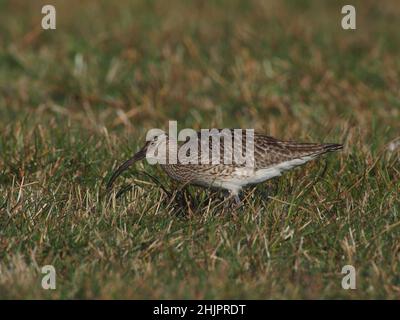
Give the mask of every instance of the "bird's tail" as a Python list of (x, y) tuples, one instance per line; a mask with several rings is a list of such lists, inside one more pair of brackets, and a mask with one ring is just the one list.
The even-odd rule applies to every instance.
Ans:
[(328, 143), (322, 145), (324, 150), (327, 152), (331, 152), (343, 149), (343, 145), (342, 144)]
[(295, 157), (304, 157), (308, 156), (315, 157), (321, 155), (325, 153), (339, 150), (343, 148), (343, 144), (329, 143), (322, 144), (312, 143), (301, 143), (288, 141), (286, 142), (280, 142), (281, 146), (287, 150)]

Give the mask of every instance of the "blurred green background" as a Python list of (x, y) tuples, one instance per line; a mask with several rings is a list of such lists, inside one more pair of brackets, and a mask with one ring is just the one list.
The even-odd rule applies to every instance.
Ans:
[[(0, 298), (398, 298), (400, 293), (399, 191), (400, 83), (400, 5), (398, 1), (351, 1), (357, 12), (357, 30), (342, 30), (341, 25), (343, 1), (70, 1), (2, 1), (0, 5)], [(203, 201), (196, 212), (182, 218), (164, 204), (163, 195), (157, 186), (144, 178), (146, 184), (109, 203), (99, 198), (103, 182), (113, 167), (137, 149), (149, 128), (167, 128), (168, 120), (177, 120), (180, 128), (252, 128), (282, 139), (345, 143), (345, 151), (331, 157), (326, 175), (319, 179), (322, 164), (314, 163), (266, 185), (275, 185), (271, 201), (256, 192), (246, 202), (247, 209), (239, 215), (221, 214), (207, 197), (207, 191), (191, 190)], [(58, 272), (58, 290), (51, 292), (42, 290), (40, 268), (43, 264), (53, 264)], [(341, 267), (353, 263), (357, 268), (358, 290), (345, 291), (341, 287)], [(44, 4), (54, 4), (57, 14), (57, 30), (43, 30), (41, 9)], [(132, 184), (142, 178), (126, 174)], [(157, 169), (141, 166), (155, 174)]]

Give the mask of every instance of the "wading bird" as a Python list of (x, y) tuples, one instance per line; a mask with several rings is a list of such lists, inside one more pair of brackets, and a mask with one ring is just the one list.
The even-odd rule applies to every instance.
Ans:
[[(217, 147), (219, 163), (201, 163), (201, 157), (205, 153), (215, 155), (215, 149), (211, 139), (205, 143), (200, 139), (201, 135), (199, 131), (196, 135), (199, 139), (195, 142), (201, 151), (191, 155), (186, 145), (184, 162), (180, 156), (174, 163), (169, 157), (172, 153), (168, 150), (176, 151), (174, 153), (182, 156), (182, 144), (176, 143), (167, 134), (163, 133), (155, 136), (150, 140), (131, 158), (122, 164), (113, 174), (107, 184), (107, 190), (110, 190), (116, 178), (132, 164), (145, 158), (152, 160), (157, 155), (160, 160), (160, 155), (166, 158), (166, 162), (160, 164), (161, 168), (172, 178), (184, 184), (191, 184), (228, 190), (236, 205), (240, 204), (239, 193), (243, 187), (260, 183), (282, 174), (282, 172), (303, 164), (318, 157), (323, 154), (342, 149), (342, 144), (327, 143), (323, 144), (282, 141), (263, 134), (254, 133), (250, 139), (244, 135), (237, 137), (231, 134), (232, 143), (227, 144), (223, 134), (217, 139), (221, 140)], [(241, 155), (251, 149), (253, 158), (252, 164), (237, 161), (236, 157), (226, 158), (227, 150), (235, 152), (238, 148)], [(228, 130), (233, 133), (233, 128)]]

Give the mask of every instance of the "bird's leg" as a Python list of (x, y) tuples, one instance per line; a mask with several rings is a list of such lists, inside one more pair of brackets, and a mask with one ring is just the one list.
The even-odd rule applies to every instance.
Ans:
[(238, 209), (242, 204), (241, 200), (237, 191), (235, 190), (229, 190), (229, 194), (226, 200), (227, 201), (226, 206), (234, 210)]
[(242, 204), (241, 200), (238, 194), (234, 194), (230, 195), (233, 197), (234, 204), (238, 207), (240, 207)]
[(186, 215), (194, 211), (192, 205), (193, 199), (190, 193), (187, 188), (187, 184), (181, 185), (179, 185), (174, 183), (175, 187), (175, 189), (169, 199), (168, 206), (171, 205), (176, 211), (176, 213), (182, 214)]
[(180, 208), (185, 208), (186, 206), (185, 195), (185, 191), (187, 191), (183, 188), (175, 191), (176, 193), (175, 200), (177, 204)]

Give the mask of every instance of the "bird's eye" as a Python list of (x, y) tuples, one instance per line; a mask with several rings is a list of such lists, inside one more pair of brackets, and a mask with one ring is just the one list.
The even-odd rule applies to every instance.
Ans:
[(158, 137), (156, 135), (153, 140), (156, 141), (157, 141)]

